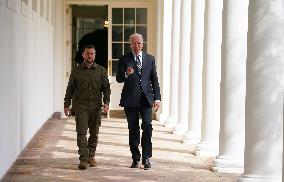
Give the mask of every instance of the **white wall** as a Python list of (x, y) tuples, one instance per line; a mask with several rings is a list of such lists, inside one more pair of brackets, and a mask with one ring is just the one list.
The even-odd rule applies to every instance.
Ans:
[[(55, 111), (54, 94), (56, 91), (54, 82), (56, 75), (61, 75), (61, 80), (63, 73), (58, 70), (55, 74), (54, 51), (54, 29), (51, 23), (52, 18), (50, 13), (46, 13), (46, 4), (44, 6), (45, 10), (44, 17), (41, 17), (39, 11), (40, 9), (39, 0), (37, 6), (37, 12), (32, 11), (32, 1), (30, 0), (28, 6), (22, 4), (21, 0), (12, 0), (8, 1), (1, 1), (0, 6), (0, 38), (1, 42), (0, 47), (0, 131), (0, 178), (4, 175), (7, 170), (15, 160), (19, 154), (42, 125), (46, 121), (50, 118)], [(51, 0), (45, 1), (45, 3), (50, 3), (49, 8), (55, 0)], [(57, 103), (62, 102), (62, 99)], [(50, 16), (47, 18), (47, 14)]]
[[(65, 36), (63, 19), (64, 15), (63, 6), (63, 1), (55, 0), (54, 0), (55, 4), (54, 8), (55, 18), (56, 16), (54, 23), (54, 62), (55, 60), (54, 67), (54, 104), (54, 110), (57, 112), (61, 112), (63, 115), (63, 107), (64, 109), (63, 100), (64, 96), (67, 82), (63, 79), (66, 78), (65, 72), (64, 55), (64, 48), (66, 44), (64, 44), (64, 36)], [(62, 18), (57, 18), (60, 17)]]
[(8, 168), (13, 161), (20, 150), (20, 116), (20, 101), (21, 103), (20, 94), (20, 66), (16, 64), (16, 60), (18, 56), (20, 51), (18, 48), (19, 46), (16, 40), (15, 31), (18, 27), (19, 18), (15, 14), (14, 12), (3, 7), (3, 3), (0, 7), (0, 21), (1, 25), (0, 32), (0, 38), (1, 42), (0, 47), (0, 85), (1, 83), (0, 92), (0, 144), (1, 148), (0, 153), (0, 175), (2, 176), (7, 168)]

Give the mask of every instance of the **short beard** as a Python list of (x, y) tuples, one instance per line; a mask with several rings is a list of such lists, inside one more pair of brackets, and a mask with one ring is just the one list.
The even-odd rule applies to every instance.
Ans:
[(91, 61), (91, 62), (87, 60), (84, 60), (84, 62), (88, 68), (89, 67), (94, 63), (94, 60)]

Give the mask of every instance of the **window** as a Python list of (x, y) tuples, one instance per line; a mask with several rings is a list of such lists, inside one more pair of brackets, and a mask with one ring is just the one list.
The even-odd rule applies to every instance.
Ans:
[(112, 11), (112, 65), (112, 76), (115, 76), (117, 73), (118, 60), (120, 56), (131, 51), (129, 40), (130, 35), (136, 32), (142, 35), (143, 37), (143, 51), (147, 53), (147, 9), (145, 8), (113, 8)]

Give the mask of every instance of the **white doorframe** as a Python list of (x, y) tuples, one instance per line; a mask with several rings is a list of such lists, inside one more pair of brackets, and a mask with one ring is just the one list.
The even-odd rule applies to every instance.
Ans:
[[(112, 26), (111, 22), (112, 12), (112, 8), (147, 8), (147, 52), (155, 56), (155, 42), (156, 40), (154, 31), (156, 32), (154, 28), (156, 18), (154, 18), (154, 11), (153, 7), (155, 7), (154, 0), (147, 0), (149, 1), (142, 0), (138, 1), (130, 0), (119, 1), (113, 0), (99, 0), (95, 1), (81, 0), (64, 0), (63, 13), (64, 31), (63, 35), (64, 39), (64, 58), (65, 66), (64, 83), (67, 84), (69, 77), (72, 68), (70, 59), (72, 56), (72, 46), (70, 40), (70, 36), (68, 32), (72, 32), (72, 26), (69, 24), (73, 22), (68, 21), (70, 18), (66, 12), (69, 6), (77, 4), (84, 5), (108, 5), (108, 18), (109, 22), (108, 35), (108, 60), (112, 60)], [(123, 108), (119, 106), (120, 95), (122, 88), (123, 84), (116, 83), (115, 76), (109, 75), (109, 79), (111, 84), (111, 95), (110, 110), (122, 110)], [(71, 19), (72, 21), (72, 16)]]

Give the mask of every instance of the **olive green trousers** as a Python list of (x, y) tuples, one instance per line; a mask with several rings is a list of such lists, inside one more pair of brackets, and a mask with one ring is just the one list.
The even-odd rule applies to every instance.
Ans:
[[(91, 157), (94, 157), (98, 141), (99, 128), (101, 124), (101, 119), (102, 113), (101, 108), (97, 109), (91, 109), (81, 110), (75, 113), (76, 126), (77, 138), (77, 145), (79, 149), (78, 152), (79, 156), (79, 160), (87, 160)], [(89, 130), (89, 136), (87, 139), (87, 133)]]

